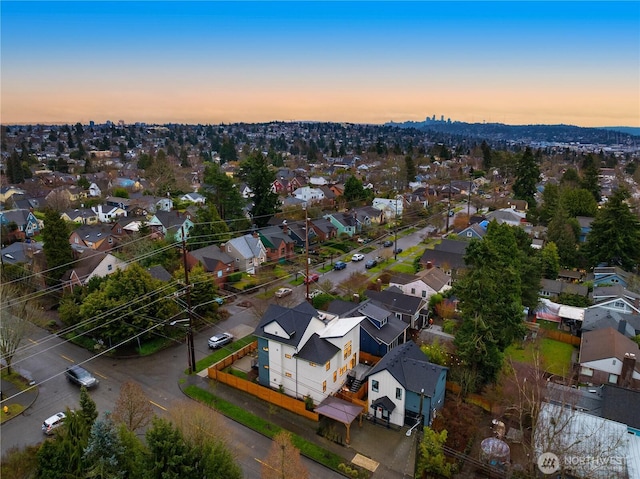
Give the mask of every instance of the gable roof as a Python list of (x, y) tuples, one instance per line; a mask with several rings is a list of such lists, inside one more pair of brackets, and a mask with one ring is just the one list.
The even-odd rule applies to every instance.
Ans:
[[(229, 255), (221, 250), (218, 245), (210, 245), (203, 248), (191, 251), (189, 254), (195, 258), (206, 266), (214, 266), (219, 262), (225, 264), (233, 263), (234, 259)], [(210, 270), (215, 270), (215, 266), (214, 268)]]
[(430, 397), (434, 397), (437, 382), (442, 372), (447, 370), (447, 368), (430, 363), (427, 357), (413, 341), (409, 341), (389, 351), (371, 370), (367, 376), (369, 377), (379, 372), (386, 371), (394, 377), (406, 390), (419, 393), (424, 389), (424, 393)]
[[(318, 316), (317, 310), (305, 300), (293, 308), (288, 308), (275, 304), (270, 304), (261, 319), (254, 333), (256, 336), (282, 343), (295, 347), (299, 345), (308, 326), (312, 319)], [(264, 327), (276, 321), (289, 337), (288, 338), (272, 335), (264, 331)]]
[[(585, 332), (582, 337), (579, 355), (579, 364), (605, 359), (616, 358), (622, 362), (626, 353), (634, 353), (636, 357), (640, 357), (640, 349), (636, 343), (622, 334), (612, 328), (607, 328)], [(635, 369), (640, 374), (640, 363), (636, 362)]]
[(626, 335), (624, 336), (632, 337), (636, 335), (636, 331), (640, 331), (640, 316), (635, 314), (625, 314), (617, 311), (595, 307), (585, 308), (584, 315), (581, 327), (582, 331), (588, 331), (608, 328), (612, 328)]
[(296, 356), (302, 359), (318, 364), (325, 364), (340, 351), (340, 348), (325, 340), (316, 333), (315, 332), (300, 350)]
[(423, 300), (420, 298), (402, 293), (398, 288), (392, 287), (379, 292), (371, 290), (366, 290), (364, 294), (373, 301), (377, 302), (383, 305), (391, 311), (405, 314), (412, 315), (419, 311), (423, 304)]
[(155, 265), (146, 269), (152, 277), (161, 281), (166, 282), (170, 281), (173, 279), (170, 273), (161, 265)]
[(245, 258), (249, 258), (258, 257), (262, 251), (260, 247), (262, 244), (259, 238), (257, 238), (250, 234), (246, 234), (242, 236), (230, 239), (227, 243), (231, 243), (231, 244), (238, 252), (241, 255)]
[(417, 276), (421, 278), (423, 282), (433, 289), (435, 291), (441, 291), (444, 286), (447, 286), (451, 280), (451, 277), (438, 268), (428, 268), (417, 273)]

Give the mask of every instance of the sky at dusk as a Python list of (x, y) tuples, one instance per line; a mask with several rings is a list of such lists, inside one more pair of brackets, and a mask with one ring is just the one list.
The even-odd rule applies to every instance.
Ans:
[(3, 124), (96, 122), (113, 121), (160, 123), (218, 123), (310, 120), (361, 123), (383, 123), (389, 121), (421, 121), (433, 115), (469, 122), (500, 122), (510, 124), (572, 124), (582, 126), (640, 126), (640, 2), (557, 2), (553, 1), (445, 2), (296, 2), (171, 2), (145, 1), (81, 2), (16, 2), (0, 1), (0, 65), (1, 69), (0, 120)]

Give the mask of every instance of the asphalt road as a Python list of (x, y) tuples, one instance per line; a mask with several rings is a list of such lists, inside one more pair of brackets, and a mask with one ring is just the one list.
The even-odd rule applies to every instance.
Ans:
[[(129, 359), (114, 359), (105, 355), (95, 357), (89, 352), (38, 328), (28, 339), (14, 359), (13, 364), (22, 374), (38, 384), (39, 395), (34, 404), (22, 415), (3, 424), (0, 429), (0, 448), (3, 454), (10, 448), (39, 443), (43, 438), (41, 430), (42, 421), (57, 412), (79, 407), (79, 388), (65, 380), (64, 371), (69, 364), (81, 364), (99, 378), (101, 384), (90, 392), (100, 414), (112, 410), (118, 397), (121, 384), (130, 379), (140, 384), (152, 403), (157, 414), (161, 415), (171, 407), (172, 403), (186, 399), (176, 382), (188, 365), (187, 348), (183, 342), (150, 357)], [(224, 418), (230, 432), (229, 443), (234, 450), (246, 477), (259, 477), (261, 464), (257, 461), (267, 455), (271, 441), (239, 424)], [(258, 325), (258, 317), (251, 309), (239, 307), (236, 301), (225, 306), (231, 314), (227, 320), (195, 334), (195, 355), (198, 360), (208, 355), (207, 338), (214, 334), (223, 331), (251, 331)], [(367, 271), (364, 266), (367, 259), (389, 255), (389, 262), (393, 261), (392, 247), (385, 248), (377, 242), (374, 250), (365, 254), (365, 260), (358, 262), (348, 262), (348, 267), (340, 271), (331, 271), (322, 275), (319, 282), (329, 279), (335, 286), (346, 279), (355, 271)], [(424, 229), (405, 236), (397, 236), (397, 246), (406, 250), (422, 241), (426, 233)], [(309, 460), (304, 460), (312, 478), (342, 477)], [(293, 294), (277, 301), (287, 305), (295, 304), (305, 299), (306, 286), (302, 285), (293, 288)]]
[[(187, 348), (184, 342), (150, 357), (130, 359), (114, 359), (103, 356), (92, 359), (89, 352), (39, 329), (28, 339), (28, 346), (14, 359), (16, 368), (38, 384), (39, 395), (35, 403), (23, 414), (4, 423), (0, 428), (0, 443), (2, 454), (11, 448), (40, 443), (43, 439), (41, 424), (44, 419), (67, 408), (79, 408), (79, 388), (66, 380), (64, 370), (67, 365), (80, 363), (100, 379), (100, 384), (90, 392), (100, 414), (112, 410), (119, 394), (120, 385), (127, 380), (133, 380), (140, 384), (152, 403), (156, 414), (162, 415), (177, 401), (186, 400), (178, 385), (178, 379), (188, 365)], [(271, 440), (225, 417), (220, 417), (229, 435), (227, 441), (243, 471), (245, 477), (261, 477), (261, 461), (268, 453)], [(258, 322), (252, 312), (231, 305), (230, 310), (238, 311), (227, 320), (195, 335), (196, 361), (208, 355), (207, 338), (222, 329), (227, 330), (247, 323)], [(302, 458), (311, 478), (316, 479), (343, 477), (306, 458)]]

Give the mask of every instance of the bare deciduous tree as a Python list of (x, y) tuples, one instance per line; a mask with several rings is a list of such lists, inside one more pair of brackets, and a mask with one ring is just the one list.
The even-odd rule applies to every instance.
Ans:
[(285, 478), (308, 479), (309, 473), (302, 463), (300, 457), (300, 452), (292, 443), (290, 434), (286, 431), (282, 431), (274, 437), (269, 453), (262, 463), (262, 468), (261, 479), (280, 479)]
[(219, 413), (206, 406), (196, 402), (186, 400), (173, 403), (169, 413), (172, 423), (179, 429), (183, 436), (190, 444), (201, 445), (212, 440), (225, 442), (225, 438), (229, 436), (229, 432), (221, 419)]
[(11, 373), (11, 364), (20, 343), (28, 333), (39, 316), (31, 304), (23, 298), (23, 294), (17, 286), (5, 283), (0, 285), (0, 316), (2, 319), (0, 322), (0, 357), (6, 366), (9, 373)]
[(130, 431), (134, 432), (147, 426), (151, 421), (154, 416), (150, 401), (138, 383), (131, 381), (127, 381), (121, 386), (120, 393), (111, 417), (114, 422), (124, 424)]

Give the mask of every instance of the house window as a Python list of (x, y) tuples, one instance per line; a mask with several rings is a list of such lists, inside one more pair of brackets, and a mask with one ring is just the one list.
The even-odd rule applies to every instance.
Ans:
[(375, 392), (379, 392), (379, 381), (375, 380), (372, 380), (372, 391)]
[(263, 351), (267, 352), (270, 350), (268, 349), (270, 348), (266, 347), (261, 348), (263, 349)]
[(586, 367), (582, 367), (581, 370), (581, 375), (588, 376), (590, 377), (593, 376), (593, 369)]
[(110, 263), (108, 266), (107, 264), (107, 267), (108, 271), (112, 271), (113, 267)]
[(328, 361), (325, 366), (325, 370), (328, 371), (330, 368), (330, 361)]
[(323, 381), (322, 388), (323, 386), (323, 392), (326, 392), (326, 388), (327, 386), (326, 381), (327, 380)]
[(291, 373), (287, 372), (285, 374), (286, 377), (290, 378), (292, 377)]
[(264, 365), (265, 370), (266, 369), (269, 369), (269, 366), (268, 365)]
[(80, 238), (76, 237), (75, 236), (74, 241), (77, 245), (79, 243), (79, 239)]
[(113, 243), (113, 240), (110, 236), (108, 239), (108, 243), (111, 244)]
[(424, 289), (421, 293), (422, 298), (426, 298), (426, 292)]
[(290, 359), (291, 359), (291, 355), (289, 354), (285, 354), (285, 358)]
[(309, 365), (312, 367), (316, 367), (316, 363), (312, 362), (309, 362)]
[(402, 389), (400, 388), (396, 388), (396, 399), (402, 399)]
[(337, 380), (337, 371), (334, 371), (333, 376), (333, 382), (335, 383)]
[(467, 237), (471, 237), (472, 236), (472, 232), (470, 231), (469, 231), (466, 233)]
[(411, 288), (411, 295), (415, 295), (416, 291), (415, 288)]
[(350, 341), (348, 341), (345, 346), (344, 351), (344, 355), (343, 359), (346, 359), (351, 355), (352, 351), (352, 342)]
[(609, 383), (613, 384), (617, 384), (618, 380), (618, 375), (614, 374), (609, 374)]

